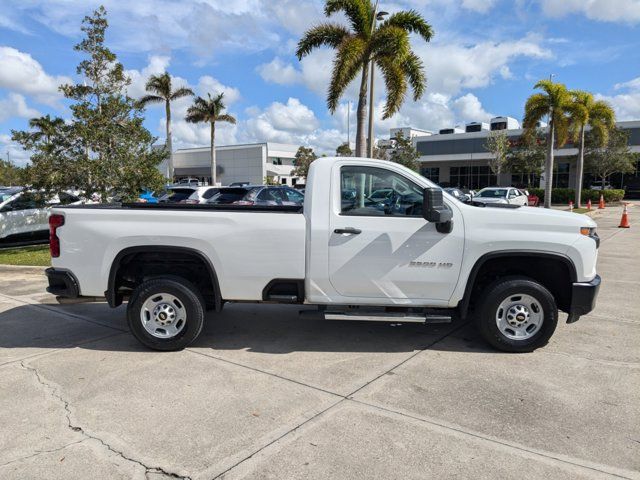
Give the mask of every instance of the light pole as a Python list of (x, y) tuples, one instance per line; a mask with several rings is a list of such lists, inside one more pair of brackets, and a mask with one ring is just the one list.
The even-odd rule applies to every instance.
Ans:
[[(369, 109), (368, 138), (368, 157), (373, 159), (374, 139), (373, 121), (374, 117), (374, 83), (375, 63), (370, 59), (371, 64), (370, 81)], [(377, 12), (378, 0), (376, 0), (373, 14), (372, 35), (375, 30), (377, 21), (382, 19), (389, 13), (384, 11)]]

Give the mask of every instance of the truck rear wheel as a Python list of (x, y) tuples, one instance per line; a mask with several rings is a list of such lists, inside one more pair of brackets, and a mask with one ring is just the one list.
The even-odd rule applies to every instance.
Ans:
[(156, 278), (144, 282), (135, 289), (128, 304), (127, 311), (127, 318), (129, 327), (133, 335), (144, 345), (154, 350), (169, 351), (180, 350), (186, 347), (196, 339), (202, 331), (204, 320), (204, 301), (195, 286), (185, 280), (170, 278)]
[(530, 352), (547, 344), (557, 325), (558, 310), (554, 297), (545, 287), (534, 280), (526, 277), (507, 277), (494, 282), (484, 290), (485, 296), (479, 307), (476, 316), (476, 324), (484, 339), (495, 348), (507, 352)]

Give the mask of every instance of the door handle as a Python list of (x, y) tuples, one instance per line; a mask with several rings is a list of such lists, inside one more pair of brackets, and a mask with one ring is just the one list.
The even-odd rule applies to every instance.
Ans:
[(335, 228), (334, 233), (339, 234), (351, 234), (356, 235), (361, 233), (362, 231), (358, 229), (351, 227), (347, 227), (345, 228), (340, 229), (336, 229)]

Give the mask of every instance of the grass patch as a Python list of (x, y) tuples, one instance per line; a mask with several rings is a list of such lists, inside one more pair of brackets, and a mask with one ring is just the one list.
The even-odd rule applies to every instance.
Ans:
[(574, 208), (573, 211), (573, 213), (583, 214), (588, 212), (589, 210), (586, 208)]
[(40, 266), (50, 266), (51, 264), (49, 249), (49, 245), (45, 245), (41, 246), (36, 246), (13, 248), (4, 250), (0, 250), (0, 264), (9, 265)]

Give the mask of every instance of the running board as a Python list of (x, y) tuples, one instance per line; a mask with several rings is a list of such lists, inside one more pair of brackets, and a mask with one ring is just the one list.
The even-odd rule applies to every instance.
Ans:
[(420, 323), (433, 324), (452, 323), (452, 317), (445, 315), (418, 314), (414, 313), (409, 314), (400, 312), (396, 313), (388, 312), (356, 312), (352, 313), (325, 311), (305, 310), (300, 312), (301, 316), (316, 318), (327, 320), (350, 321), (371, 321), (397, 323)]

